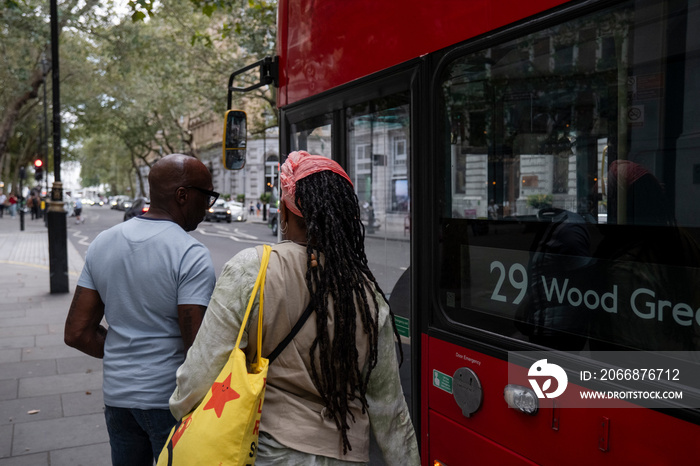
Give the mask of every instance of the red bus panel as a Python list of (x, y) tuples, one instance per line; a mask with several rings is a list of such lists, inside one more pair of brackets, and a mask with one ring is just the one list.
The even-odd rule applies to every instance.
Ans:
[[(456, 345), (423, 335), (423, 351), (429, 355), (427, 364), (423, 365), (422, 380), (429, 381), (422, 393), (424, 410), (421, 429), (423, 465), (432, 465), (435, 459), (449, 466), (469, 464), (618, 465), (624, 464), (667, 465), (685, 465), (696, 464), (700, 449), (696, 440), (700, 434), (700, 426), (649, 409), (639, 408), (595, 409), (559, 408), (553, 413), (551, 400), (540, 400), (540, 410), (536, 415), (530, 416), (509, 407), (504, 400), (503, 391), (508, 382), (508, 362)], [(435, 370), (451, 376), (460, 367), (467, 367), (473, 370), (481, 381), (484, 395), (481, 408), (469, 417), (463, 415), (452, 394), (431, 384)], [(607, 442), (607, 451), (601, 451), (601, 438)], [(567, 392), (575, 391), (579, 388), (571, 385)]]
[(533, 1), (507, 0), (497, 3), (487, 0), (462, 1), (458, 0), (437, 0), (428, 2), (420, 0), (386, 1), (361, 0), (349, 2), (322, 0), (301, 0), (297, 1), (279, 0), (280, 83), (278, 105), (282, 107), (362, 77), (498, 28), (565, 3), (561, 0), (537, 0)]
[[(381, 235), (410, 221), (411, 259), (401, 263), (421, 285), (411, 297), (421, 318), (411, 327), (421, 329), (420, 362), (411, 366), (420, 382), (420, 443), (423, 464), (541, 464), (545, 465), (698, 464), (700, 426), (673, 416), (684, 413), (618, 405), (597, 408), (561, 408), (550, 399), (540, 400), (540, 411), (532, 417), (507, 406), (503, 391), (510, 382), (506, 348), (525, 347), (591, 352), (630, 349), (653, 351), (700, 350), (700, 219), (699, 128), (696, 107), (684, 103), (697, 101), (698, 41), (698, 14), (687, 3), (646, 1), (573, 3), (539, 27), (525, 28), (484, 41), (477, 49), (458, 48), (415, 65), (434, 85), (406, 87), (387, 100), (379, 79), (356, 81), (415, 59), (565, 4), (559, 0), (516, 1), (348, 2), (281, 0), (279, 4), (280, 107), (285, 108), (290, 150), (306, 149), (319, 153), (336, 147), (354, 181), (368, 226), (381, 225)], [(462, 367), (471, 370), (479, 379), (483, 393), (479, 409), (467, 417), (455, 400), (451, 382)], [(293, 104), (354, 81), (344, 92)], [(527, 369), (517, 368), (520, 384), (527, 386)], [(586, 388), (572, 385), (559, 401)], [(476, 350), (489, 344), (489, 356)], [(450, 343), (427, 334), (446, 336)]]
[[(515, 466), (532, 465), (536, 464), (491, 440), (469, 429), (463, 427), (438, 413), (431, 411), (429, 419), (430, 437), (430, 452), (440, 452), (432, 455), (429, 464), (435, 459), (446, 465), (476, 464), (511, 465)], [(455, 441), (455, 432), (459, 432), (459, 440)]]

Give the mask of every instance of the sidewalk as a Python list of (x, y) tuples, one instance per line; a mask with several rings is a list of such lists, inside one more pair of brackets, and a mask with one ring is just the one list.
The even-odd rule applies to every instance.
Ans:
[(42, 466), (111, 465), (110, 452), (103, 411), (101, 359), (91, 358), (63, 344), (63, 328), (83, 259), (68, 239), (69, 293), (50, 294), (48, 232), (42, 220), (32, 220), (29, 214), (25, 215), (25, 229), (21, 232), (19, 217), (11, 218), (7, 212), (0, 220), (0, 466)]

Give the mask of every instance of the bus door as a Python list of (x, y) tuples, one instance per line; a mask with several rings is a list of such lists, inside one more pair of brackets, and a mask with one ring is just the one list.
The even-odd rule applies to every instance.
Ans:
[[(684, 34), (700, 26), (688, 3), (625, 1), (593, 12), (571, 9), (534, 26), (523, 25), (436, 56), (430, 97), (433, 103), (431, 146), (435, 155), (425, 168), (435, 175), (434, 208), (418, 214), (432, 225), (431, 247), (417, 257), (418, 282), (427, 284), (418, 302), (431, 313), (422, 327), (421, 396), (421, 429), (423, 464), (671, 464), (690, 464), (697, 459), (698, 417), (690, 381), (667, 380), (656, 387), (660, 393), (681, 384), (688, 403), (650, 406), (634, 399), (585, 409), (569, 398), (532, 397), (527, 367), (511, 367), (510, 353), (532, 351), (566, 355), (569, 387), (565, 393), (618, 390), (619, 386), (585, 379), (581, 374), (611, 367), (600, 355), (607, 352), (673, 352), (664, 362), (673, 371), (674, 358), (692, 363), (700, 346), (700, 218), (697, 214), (700, 152), (696, 111), (697, 73), (691, 79), (685, 68), (697, 70), (697, 41)], [(515, 405), (514, 399), (529, 394), (532, 406)], [(510, 369), (521, 377), (518, 387), (512, 388)], [(636, 357), (638, 365), (651, 355)]]
[(410, 166), (412, 147), (410, 86), (413, 69), (349, 87), (347, 91), (336, 92), (286, 109), (282, 112), (284, 129), (282, 154), (300, 150), (329, 157), (341, 163), (351, 179), (360, 204), (361, 218), (365, 226), (365, 249), (371, 270), (389, 301), (401, 339), (403, 362), (401, 366), (402, 383), (407, 403), (411, 407), (411, 355), (410, 332), (411, 295), (410, 286), (411, 236), (411, 171)]

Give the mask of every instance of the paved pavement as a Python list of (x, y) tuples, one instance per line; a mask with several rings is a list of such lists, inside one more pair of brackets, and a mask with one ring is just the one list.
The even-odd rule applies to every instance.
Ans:
[(42, 220), (32, 220), (25, 214), (25, 229), (21, 232), (19, 217), (11, 218), (7, 212), (0, 220), (0, 466), (72, 466), (83, 465), (98, 466), (111, 464), (108, 438), (103, 413), (101, 360), (89, 357), (63, 344), (64, 322), (84, 260), (68, 239), (69, 293), (50, 294), (48, 231)]

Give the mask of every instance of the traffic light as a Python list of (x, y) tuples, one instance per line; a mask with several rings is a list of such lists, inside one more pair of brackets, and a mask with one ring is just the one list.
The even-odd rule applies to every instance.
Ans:
[(34, 169), (35, 171), (34, 176), (36, 181), (41, 181), (43, 178), (43, 161), (40, 159), (36, 159), (34, 162)]

